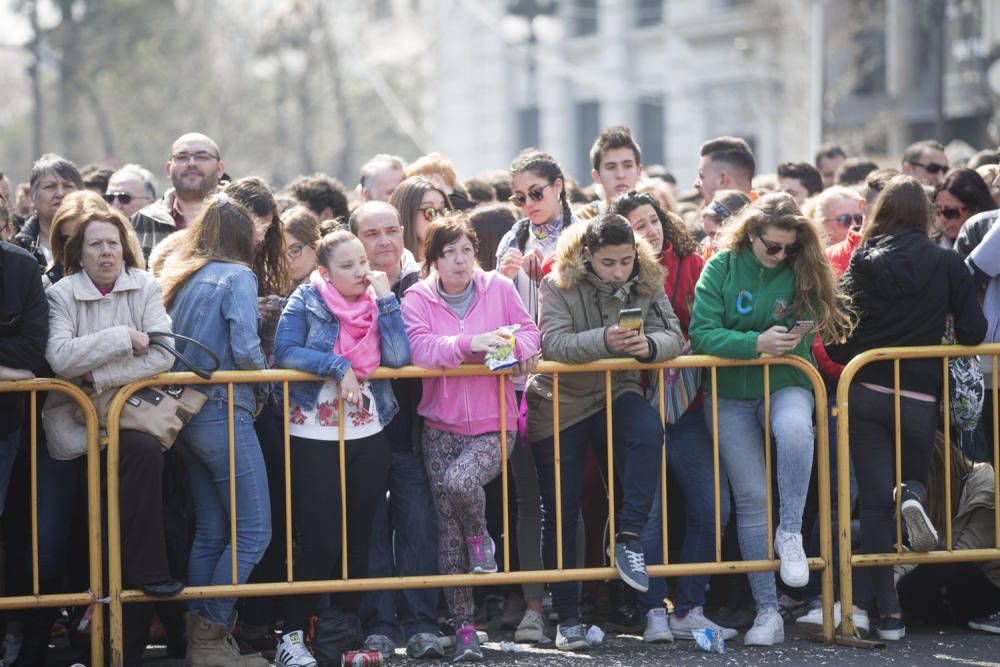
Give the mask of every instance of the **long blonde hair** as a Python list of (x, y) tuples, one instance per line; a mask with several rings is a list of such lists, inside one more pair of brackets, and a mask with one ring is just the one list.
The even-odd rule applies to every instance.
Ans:
[(765, 194), (741, 210), (723, 230), (718, 249), (738, 253), (750, 251), (750, 237), (760, 237), (769, 227), (796, 232), (799, 251), (784, 260), (795, 272), (796, 294), (793, 312), (798, 319), (811, 319), (817, 323), (817, 333), (825, 343), (841, 340), (853, 330), (854, 322), (849, 300), (837, 287), (835, 275), (824, 250), (824, 245), (814, 224), (803, 215), (791, 196), (783, 192)]

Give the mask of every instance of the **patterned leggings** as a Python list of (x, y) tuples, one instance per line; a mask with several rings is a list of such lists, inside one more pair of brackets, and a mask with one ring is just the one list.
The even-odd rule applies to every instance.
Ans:
[[(486, 531), (484, 486), (500, 474), (501, 456), (500, 431), (471, 436), (459, 435), (425, 427), (423, 431), (423, 454), (438, 517), (439, 547), (439, 569), (442, 574), (468, 573), (470, 567), (466, 536), (483, 535)], [(473, 597), (471, 587), (444, 587), (445, 598), (456, 627), (473, 622)], [(508, 431), (507, 439), (508, 457), (515, 444), (516, 432)]]

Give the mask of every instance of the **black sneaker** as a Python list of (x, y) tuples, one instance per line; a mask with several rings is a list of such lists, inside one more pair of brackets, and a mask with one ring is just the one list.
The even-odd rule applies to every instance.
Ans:
[(898, 641), (905, 637), (905, 626), (901, 618), (886, 616), (881, 618), (876, 632), (878, 637), (883, 640), (890, 641)]
[(973, 619), (968, 622), (968, 626), (972, 629), (996, 634), (1000, 634), (1000, 610), (988, 616)]
[[(921, 499), (905, 482), (902, 486), (901, 501), (901, 513), (907, 529), (911, 549), (916, 552), (930, 552), (938, 547), (938, 534), (922, 505)], [(894, 489), (893, 497), (895, 501), (895, 489)]]
[(608, 603), (609, 607), (607, 619), (607, 630), (611, 632), (630, 634), (641, 633), (645, 626), (645, 618), (640, 614), (636, 591), (619, 580), (608, 581)]

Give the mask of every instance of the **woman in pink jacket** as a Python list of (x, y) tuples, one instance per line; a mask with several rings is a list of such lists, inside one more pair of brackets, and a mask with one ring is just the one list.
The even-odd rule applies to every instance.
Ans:
[[(411, 345), (413, 363), (426, 368), (452, 368), (464, 363), (483, 364), (485, 355), (509, 344), (498, 328), (515, 326), (513, 355), (519, 362), (515, 375), (529, 373), (535, 365), (540, 345), (540, 333), (523, 306), (512, 282), (497, 272), (481, 272), (476, 263), (478, 239), (466, 216), (456, 215), (434, 221), (426, 230), (424, 254), (426, 278), (409, 289), (404, 302), (403, 317)], [(494, 543), (486, 531), (484, 486), (501, 472), (501, 431), (499, 381), (493, 376), (423, 379), (423, 395), (417, 411), (424, 419), (422, 448), (438, 514), (439, 566), (442, 574), (497, 572)], [(456, 661), (483, 659), (473, 622), (473, 601), (470, 587), (444, 589), (456, 629)], [(508, 457), (514, 445), (518, 411), (512, 383), (506, 382), (505, 395)]]

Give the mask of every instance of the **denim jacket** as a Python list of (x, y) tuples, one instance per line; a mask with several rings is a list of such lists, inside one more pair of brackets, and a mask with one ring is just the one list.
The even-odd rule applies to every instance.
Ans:
[[(266, 368), (258, 334), (257, 280), (252, 270), (245, 265), (225, 262), (210, 262), (188, 279), (175, 296), (170, 310), (175, 332), (197, 340), (213, 351), (221, 361), (220, 370), (260, 370)], [(254, 413), (258, 399), (254, 392), (266, 391), (267, 384), (233, 384), (234, 405)], [(211, 367), (212, 363), (205, 352), (182, 341), (177, 341), (175, 347), (196, 366)], [(227, 385), (198, 385), (194, 387), (207, 395), (210, 401), (228, 401)], [(172, 370), (179, 371), (188, 370), (178, 362)]]
[[(320, 376), (330, 376), (340, 381), (351, 366), (348, 360), (335, 354), (333, 350), (339, 331), (339, 321), (313, 285), (303, 285), (298, 287), (289, 299), (279, 321), (275, 342), (275, 360), (279, 367), (304, 371)], [(381, 365), (394, 368), (411, 364), (411, 352), (402, 317), (399, 302), (394, 294), (378, 298)], [(380, 422), (384, 426), (395, 417), (399, 408), (389, 380), (372, 380), (371, 383)], [(314, 407), (323, 382), (296, 382), (289, 385), (289, 401), (308, 409)]]

